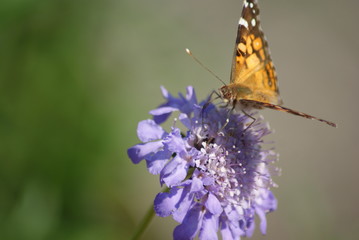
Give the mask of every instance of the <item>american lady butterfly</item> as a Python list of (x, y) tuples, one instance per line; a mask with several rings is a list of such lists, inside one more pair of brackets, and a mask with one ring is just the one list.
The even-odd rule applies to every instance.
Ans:
[(258, 5), (256, 0), (244, 0), (244, 5), (239, 23), (233, 59), (230, 84), (223, 86), (220, 90), (220, 96), (234, 108), (240, 109), (246, 114), (245, 109), (255, 108), (259, 109), (264, 108), (268, 108), (289, 113), (310, 119), (314, 119), (325, 123), (331, 126), (336, 127), (335, 123), (309, 115), (304, 113), (280, 106), (282, 103), (279, 93), (277, 82), (277, 75), (273, 63), (271, 59), (267, 42), (260, 26)]

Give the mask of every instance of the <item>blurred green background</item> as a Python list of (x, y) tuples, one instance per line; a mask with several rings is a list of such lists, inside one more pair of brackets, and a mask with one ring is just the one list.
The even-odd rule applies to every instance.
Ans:
[[(224, 80), (228, 79), (237, 25), (242, 5), (242, 0), (217, 1), (213, 0), (152, 1), (108, 0), (1, 0), (0, 8), (0, 239), (109, 239), (129, 239), (147, 209), (160, 189), (158, 177), (148, 174), (144, 163), (134, 166), (127, 157), (126, 149), (138, 142), (136, 135), (137, 122), (149, 117), (148, 112), (162, 102), (159, 86), (164, 84), (172, 93), (183, 92), (188, 84), (196, 88), (199, 100), (205, 98), (209, 92), (220, 87), (220, 83), (190, 59), (183, 50), (187, 47)], [(267, 36), (278, 72), (280, 89), (286, 106), (337, 122), (340, 128), (334, 129), (320, 123), (269, 110), (261, 111), (276, 132), (268, 138), (274, 141), (281, 160), (277, 165), (282, 168), (283, 176), (273, 178), (281, 186), (274, 191), (279, 203), (279, 209), (268, 216), (268, 233), (264, 238), (257, 231), (253, 239), (354, 239), (359, 238), (358, 177), (359, 163), (358, 124), (359, 80), (358, 76), (359, 62), (358, 0), (297, 1), (272, 0), (260, 2), (262, 26)], [(170, 218), (161, 219), (156, 217), (142, 239), (170, 239), (176, 223)]]

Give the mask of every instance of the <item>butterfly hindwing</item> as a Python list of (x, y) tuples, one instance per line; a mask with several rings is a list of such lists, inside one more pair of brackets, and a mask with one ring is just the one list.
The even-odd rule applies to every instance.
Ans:
[(242, 15), (239, 21), (236, 41), (232, 65), (231, 78), (231, 82), (230, 86), (234, 88), (239, 87), (246, 87), (252, 91), (245, 96), (240, 96), (243, 98), (272, 103), (273, 104), (281, 104), (282, 102), (279, 95), (279, 91), (277, 85), (277, 78), (275, 69), (269, 53), (268, 45), (260, 26), (259, 13), (259, 9), (256, 0), (245, 0), (242, 12)]

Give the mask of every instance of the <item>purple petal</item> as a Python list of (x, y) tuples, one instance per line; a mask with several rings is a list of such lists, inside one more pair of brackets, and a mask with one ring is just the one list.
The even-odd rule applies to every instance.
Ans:
[(166, 146), (169, 151), (179, 153), (186, 151), (185, 144), (184, 140), (183, 140), (179, 129), (175, 128), (164, 140), (164, 145)]
[(260, 229), (262, 234), (266, 234), (267, 223), (266, 216), (265, 212), (261, 209), (260, 208), (256, 208), (256, 213), (258, 216), (260, 220)]
[(127, 150), (127, 153), (130, 158), (134, 164), (137, 164), (146, 157), (150, 154), (151, 154), (158, 151), (163, 145), (162, 141), (158, 141), (154, 142), (150, 142), (142, 144), (139, 144), (132, 147)]
[(173, 236), (174, 240), (189, 240), (195, 238), (195, 237), (199, 230), (202, 224), (203, 214), (201, 210), (203, 205), (197, 204), (194, 207), (189, 210), (186, 216), (180, 225), (177, 226), (174, 231)]
[(178, 207), (176, 211), (173, 214), (173, 219), (180, 223), (182, 223), (189, 209), (193, 202), (194, 194), (189, 194), (188, 189), (187, 187), (183, 190), (182, 197), (179, 203), (178, 202)]
[(197, 102), (197, 100), (195, 92), (193, 86), (188, 86), (186, 90), (187, 90), (186, 97), (187, 100), (193, 104), (196, 104)]
[(183, 188), (173, 188), (168, 192), (164, 192), (157, 194), (157, 195), (154, 201), (154, 209), (157, 215), (161, 217), (166, 217), (172, 214), (176, 209), (176, 205), (180, 200), (183, 192)]
[(266, 234), (267, 223), (266, 216), (266, 212), (274, 211), (277, 207), (277, 201), (272, 192), (267, 190), (268, 191), (263, 192), (257, 200), (256, 203), (255, 211), (258, 216), (259, 216), (260, 220), (260, 229), (262, 233), (262, 234)]
[(170, 94), (168, 91), (164, 86), (160, 86), (163, 97), (167, 99), (172, 96)]
[(234, 240), (238, 239), (239, 235), (238, 237), (234, 237), (232, 234), (232, 232), (228, 225), (228, 221), (221, 221), (221, 228), (220, 232), (221, 230), (222, 239), (225, 240)]
[[(253, 234), (255, 229), (255, 224), (254, 217), (250, 217), (252, 218), (248, 218), (246, 224), (246, 230), (245, 235), (248, 237), (252, 237)], [(253, 213), (251, 209), (251, 211), (252, 212), (247, 215), (254, 216), (254, 211)]]
[(177, 156), (178, 157), (173, 158), (163, 169), (160, 174), (161, 184), (165, 183), (168, 187), (170, 187), (179, 183), (186, 177), (188, 168), (187, 163), (187, 162), (183, 160)]
[(161, 89), (163, 97), (167, 100), (167, 101), (168, 102), (163, 105), (175, 107), (178, 109), (182, 104), (184, 104), (182, 99), (176, 98), (171, 95), (162, 85), (161, 88)]
[(167, 106), (162, 106), (164, 107), (160, 107), (156, 109), (150, 111), (149, 114), (156, 116), (158, 116), (171, 113), (175, 111), (178, 111), (178, 108)]
[[(226, 240), (226, 238), (230, 240), (231, 239), (240, 239), (240, 235), (241, 236), (245, 235), (245, 232), (242, 230), (243, 226), (242, 227), (243, 220), (238, 221), (234, 221), (230, 219), (223, 218), (221, 221), (221, 230), (223, 238), (223, 240)], [(227, 236), (226, 237), (225, 239), (223, 235)], [(230, 232), (230, 234), (227, 233)]]
[(188, 85), (187, 90), (186, 98), (190, 105), (191, 109), (192, 112), (194, 109), (194, 105), (197, 105), (197, 101), (196, 92), (195, 92), (193, 87)]
[(186, 113), (188, 115), (192, 112), (194, 111), (195, 104), (197, 104), (197, 102), (196, 95), (192, 86), (188, 86), (190, 87), (187, 87), (187, 92), (186, 97), (184, 101), (184, 102), (180, 108), (181, 112)]
[(230, 221), (235, 222), (241, 221), (239, 220), (243, 219), (243, 217), (240, 213), (239, 215), (239, 211), (232, 206), (228, 205), (224, 209), (226, 215)]
[(139, 122), (137, 129), (137, 134), (139, 138), (142, 142), (147, 142), (160, 139), (162, 138), (165, 132), (162, 127), (156, 124), (153, 120), (150, 119)]
[(213, 194), (209, 193), (207, 201), (205, 203), (206, 208), (214, 215), (218, 215), (222, 213), (223, 211), (223, 209), (219, 200)]
[(193, 111), (193, 105), (197, 103), (197, 101), (195, 93), (193, 87), (187, 87), (187, 94), (185, 99), (180, 93), (180, 98), (175, 98), (169, 94), (169, 93), (164, 87), (160, 87), (163, 95), (167, 100), (167, 102), (161, 105), (161, 106), (154, 110), (150, 111), (150, 114), (154, 116), (154, 121), (158, 124), (160, 124), (167, 120), (167, 119), (173, 111), (177, 111), (179, 110), (184, 113), (189, 114)]
[(153, 120), (156, 122), (154, 123), (160, 124), (166, 121), (171, 114), (172, 112), (180, 110), (179, 109), (177, 105), (170, 102), (176, 100), (169, 94), (168, 96), (169, 98), (167, 103), (161, 105), (156, 109), (150, 111), (149, 113), (152, 115), (153, 115)]
[(267, 190), (266, 192), (262, 194), (261, 198), (259, 200), (261, 201), (257, 201), (257, 205), (261, 205), (259, 206), (266, 211), (273, 211), (277, 209), (277, 200), (271, 191)]
[(200, 231), (199, 238), (201, 240), (216, 240), (218, 239), (217, 235), (218, 227), (218, 217), (215, 216), (208, 212), (207, 211), (203, 218), (202, 227)]
[(194, 104), (193, 109), (194, 114), (194, 118), (200, 119), (204, 117), (205, 116), (207, 116), (203, 114), (208, 114), (207, 111), (208, 113), (208, 108), (207, 106), (204, 110), (203, 107), (197, 104)]
[(170, 158), (172, 154), (171, 152), (167, 151), (160, 151), (146, 158), (147, 168), (150, 173), (155, 175), (160, 174), (160, 173)]
[(214, 178), (208, 177), (207, 176), (202, 179), (203, 185), (207, 186), (212, 185), (213, 185), (215, 181)]
[(191, 129), (192, 126), (191, 121), (188, 117), (188, 115), (183, 113), (182, 112), (179, 116), (179, 119), (186, 128)]
[(153, 117), (153, 121), (154, 119), (155, 123), (160, 124), (166, 121), (171, 114), (172, 113), (166, 113), (168, 114), (158, 115), (159, 116), (155, 115)]
[(193, 177), (191, 185), (190, 193), (191, 191), (191, 193), (200, 191), (204, 189), (202, 181), (198, 178), (197, 177)]

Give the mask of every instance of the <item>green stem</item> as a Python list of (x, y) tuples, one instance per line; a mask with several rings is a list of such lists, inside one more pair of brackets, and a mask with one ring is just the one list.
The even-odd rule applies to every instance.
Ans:
[(141, 237), (143, 233), (149, 225), (152, 219), (155, 214), (153, 207), (153, 205), (151, 205), (151, 206), (148, 210), (146, 214), (142, 220), (142, 221), (139, 226), (135, 234), (132, 239), (133, 240), (139, 240)]
[[(152, 219), (155, 214), (154, 210), (154, 206), (152, 205), (151, 205), (139, 226), (135, 234), (131, 240), (139, 240), (141, 237), (143, 233), (149, 225)], [(167, 187), (165, 187), (162, 192), (168, 192), (169, 190), (169, 188)]]

